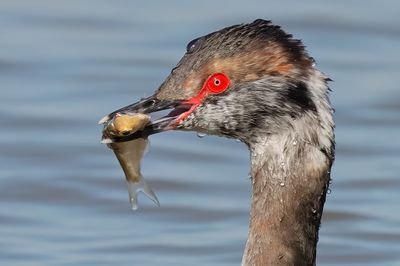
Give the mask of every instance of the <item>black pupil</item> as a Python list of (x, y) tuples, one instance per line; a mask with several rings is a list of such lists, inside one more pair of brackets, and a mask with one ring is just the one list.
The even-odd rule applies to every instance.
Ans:
[(216, 86), (220, 85), (220, 80), (216, 79), (214, 82), (214, 83)]

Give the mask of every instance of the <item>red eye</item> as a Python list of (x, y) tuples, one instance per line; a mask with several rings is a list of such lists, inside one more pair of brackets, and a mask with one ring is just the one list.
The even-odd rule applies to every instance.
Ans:
[(222, 92), (226, 90), (228, 87), (230, 83), (230, 81), (228, 77), (224, 74), (220, 73), (215, 73), (208, 78), (206, 82), (207, 86), (207, 91), (211, 93), (217, 94)]

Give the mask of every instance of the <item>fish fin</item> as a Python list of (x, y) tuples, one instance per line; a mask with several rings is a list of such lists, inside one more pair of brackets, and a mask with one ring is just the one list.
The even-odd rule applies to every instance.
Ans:
[(110, 117), (111, 116), (107, 115), (105, 116), (99, 120), (98, 124), (103, 124), (109, 121), (110, 119)]
[(159, 207), (160, 205), (156, 195), (150, 187), (145, 181), (143, 178), (139, 178), (141, 179), (137, 182), (128, 181), (128, 187), (129, 197), (131, 205), (132, 210), (137, 210), (138, 206), (137, 202), (137, 198), (138, 192), (142, 192), (149, 198)]
[(103, 138), (101, 141), (102, 144), (109, 144), (113, 143), (112, 139), (108, 138)]

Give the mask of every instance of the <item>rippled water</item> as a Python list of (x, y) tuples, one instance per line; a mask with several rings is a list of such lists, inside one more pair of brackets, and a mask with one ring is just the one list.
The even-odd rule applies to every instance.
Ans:
[(0, 265), (239, 265), (247, 233), (250, 187), (248, 176), (248, 154), (245, 146), (235, 141), (212, 137), (198, 138), (195, 133), (171, 132), (151, 137), (152, 146), (143, 163), (143, 171), (163, 205), (158, 209), (142, 196), (138, 212), (131, 212), (122, 172), (111, 151), (99, 143), (100, 129), (96, 122), (107, 112), (133, 102), (157, 88), (183, 53), (187, 42), (193, 38), (231, 24), (251, 21), (256, 18), (269, 18), (303, 40), (323, 71), (334, 78), (332, 100), (336, 108), (337, 157), (333, 172), (332, 192), (328, 196), (320, 237), (318, 259), (319, 265), (400, 265), (400, 181), (398, 172), (400, 156), (400, 92), (397, 79), (400, 69), (400, 5), (394, 1), (377, 1), (373, 2), (349, 1), (327, 3), (322, 1), (288, 2), (249, 1), (217, 3), (208, 0), (195, 3), (180, 1), (149, 2), (125, 1), (84, 1), (16, 0), (0, 2), (0, 123)]

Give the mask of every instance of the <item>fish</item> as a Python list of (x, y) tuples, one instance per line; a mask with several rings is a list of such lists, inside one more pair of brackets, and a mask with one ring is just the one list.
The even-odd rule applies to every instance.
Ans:
[(145, 150), (148, 144), (148, 138), (140, 138), (124, 142), (110, 142), (109, 140), (115, 137), (122, 137), (143, 129), (150, 121), (150, 117), (149, 115), (137, 113), (133, 114), (129, 113), (129, 114), (116, 113), (114, 116), (104, 123), (102, 142), (112, 149), (122, 168), (126, 178), (128, 185), (129, 200), (133, 211), (138, 209), (138, 193), (142, 192), (154, 202), (158, 206), (160, 206), (159, 200), (151, 188), (145, 181), (140, 170), (140, 164)]

